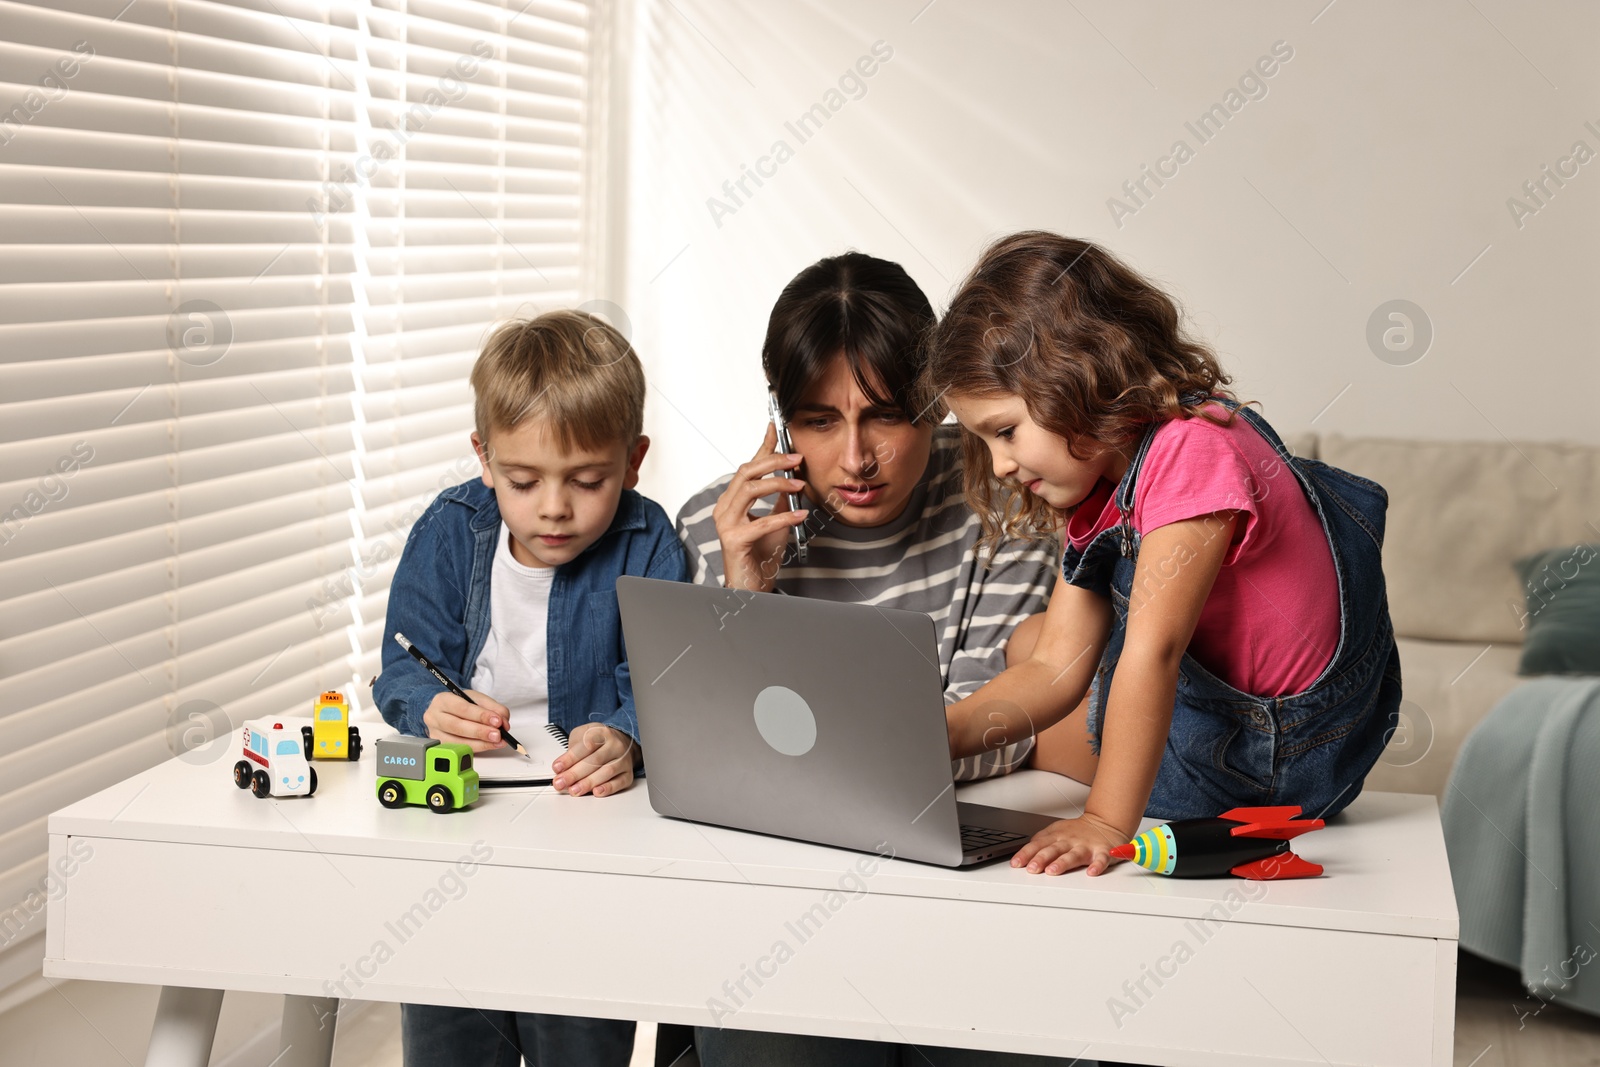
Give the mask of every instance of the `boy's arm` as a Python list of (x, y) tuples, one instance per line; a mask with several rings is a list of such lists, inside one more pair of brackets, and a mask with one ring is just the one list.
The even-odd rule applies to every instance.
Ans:
[[(607, 714), (597, 710), (571, 732), (568, 751), (551, 763), (556, 775), (552, 783), (555, 789), (574, 795), (610, 796), (629, 787), (642, 763), (635, 706), (624, 638), (619, 632), (619, 659), (614, 676), (618, 697), (616, 707)], [(637, 552), (631, 550), (622, 574), (680, 582), (686, 580), (687, 570), (684, 548), (670, 524), (651, 520), (652, 541), (640, 544)], [(648, 555), (643, 570), (636, 570), (638, 557)]]
[[(982, 554), (976, 562), (970, 590), (965, 590), (957, 640), (949, 670), (945, 698), (947, 705), (971, 695), (1006, 667), (1005, 644), (1017, 624), (1046, 608), (1060, 557), (1054, 539), (1035, 541), (1016, 539), (1001, 542), (989, 569), (984, 569)], [(962, 759), (954, 774), (956, 781), (974, 780), (1011, 772), (1025, 759), (1033, 744), (1031, 736)]]
[(467, 596), (456, 575), (456, 557), (440, 513), (448, 504), (438, 500), (411, 530), (391, 583), (381, 649), (382, 669), (373, 686), (374, 697), (385, 720), (405, 735), (428, 736), (428, 728), (422, 720), (431, 700), (445, 688), (394, 640), (395, 632), (402, 632), (446, 673), (455, 675), (456, 683), (467, 686), (467, 679), (459, 677), (467, 655), (465, 619)]
[[(680, 582), (689, 581), (690, 573), (684, 547), (677, 537), (668, 532), (660, 541), (644, 572), (644, 577)], [(615, 711), (601, 722), (628, 735), (637, 745), (638, 735), (637, 718), (630, 670), (624, 647), (624, 654), (615, 671), (619, 702)]]

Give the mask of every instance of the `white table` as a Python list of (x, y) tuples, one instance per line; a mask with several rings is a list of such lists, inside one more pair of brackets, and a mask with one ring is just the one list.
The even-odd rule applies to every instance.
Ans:
[[(1031, 876), (1004, 863), (955, 871), (666, 819), (650, 811), (645, 783), (610, 799), (491, 791), (470, 811), (384, 810), (374, 798), (374, 764), (317, 764), (321, 784), (314, 798), (260, 800), (231, 784), (232, 748), (211, 762), (170, 761), (50, 816), (51, 859), (71, 863), (66, 892), (49, 903), (45, 971), (48, 976), (164, 985), (148, 1064), (204, 1065), (225, 988), (286, 994), (283, 1067), (328, 1064), (337, 998), (420, 1002), (810, 1033), (1198, 1067), (1282, 1064), (1450, 1065), (1458, 918), (1433, 798), (1367, 793), (1334, 825), (1298, 840), (1299, 851), (1328, 868), (1324, 878), (1273, 883), (1167, 879), (1123, 863), (1101, 878)], [(1054, 775), (1030, 771), (961, 788), (962, 798), (1066, 816), (1087, 791)], [(866, 893), (838, 892), (859, 862)]]

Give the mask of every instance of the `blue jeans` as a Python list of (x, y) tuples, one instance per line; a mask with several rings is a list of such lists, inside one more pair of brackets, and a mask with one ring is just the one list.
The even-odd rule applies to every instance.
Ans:
[(402, 1042), (404, 1067), (515, 1067), (524, 1059), (529, 1067), (627, 1067), (632, 1055), (636, 1023), (627, 1021), (413, 1004), (402, 1004)]
[(1096, 1067), (1092, 1061), (1023, 1054), (926, 1046), (912, 1046), (859, 1040), (738, 1030), (710, 1027), (696, 1027), (696, 1041), (701, 1067), (929, 1067), (1044, 1067)]

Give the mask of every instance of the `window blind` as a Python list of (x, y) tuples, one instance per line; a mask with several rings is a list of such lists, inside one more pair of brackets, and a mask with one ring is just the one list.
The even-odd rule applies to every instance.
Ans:
[(37, 972), (43, 933), (45, 819), (49, 812), (174, 755), (216, 761), (217, 790), (228, 788), (228, 743), (188, 750), (256, 715), (305, 714), (317, 692), (332, 686), (368, 705), (389, 581), (409, 527), (438, 489), (474, 476), (468, 371), (487, 327), (510, 314), (576, 304), (593, 287), (584, 233), (594, 12), (581, 3), (480, 0), (0, 0), (0, 462), (0, 973), (0, 990)]

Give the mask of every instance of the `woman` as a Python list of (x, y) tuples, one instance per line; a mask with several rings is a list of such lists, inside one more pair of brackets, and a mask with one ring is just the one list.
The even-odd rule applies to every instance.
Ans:
[[(936, 621), (946, 704), (969, 695), (1004, 668), (1012, 647), (1025, 652), (1047, 599), (1058, 556), (1054, 540), (1001, 541), (991, 559), (976, 552), (982, 524), (964, 502), (962, 455), (957, 427), (937, 425), (929, 410), (914, 410), (911, 398), (922, 364), (920, 341), (936, 320), (928, 299), (900, 265), (855, 252), (820, 260), (800, 273), (784, 288), (771, 314), (761, 357), (789, 430), (795, 455), (778, 454), (772, 426), (752, 459), (691, 497), (676, 518), (694, 582), (920, 611)], [(698, 1027), (702, 1067), (741, 1063), (891, 1065), (900, 1061), (900, 1048), (869, 1042)], [(954, 764), (958, 781), (1005, 773), (1023, 764), (1034, 744), (1029, 737), (1017, 744), (980, 753)], [(910, 1059), (937, 1064), (1066, 1063), (1048, 1058), (923, 1048)], [(795, 560), (793, 527), (808, 531), (806, 561)], [(790, 510), (789, 493), (802, 494), (804, 508)], [(674, 1028), (662, 1028), (662, 1052), (669, 1048)]]
[[(694, 582), (920, 611), (936, 621), (947, 704), (968, 695), (1005, 667), (1008, 638), (1018, 624), (1043, 610), (1055, 571), (1055, 541), (1002, 541), (990, 561), (975, 551), (982, 524), (964, 502), (961, 444), (957, 426), (937, 426), (929, 413), (913, 410), (910, 397), (922, 365), (920, 338), (935, 322), (928, 299), (900, 265), (854, 252), (824, 259), (802, 271), (782, 292), (771, 314), (762, 356), (767, 381), (773, 385), (800, 463), (775, 452), (776, 436), (771, 424), (754, 458), (691, 497), (676, 517)], [(984, 753), (956, 764), (959, 780), (992, 776), (1020, 767), (1031, 747), (1030, 739), (1008, 749)], [(808, 530), (808, 559), (795, 561), (793, 526)], [(806, 506), (797, 514), (789, 507), (788, 493), (801, 493)], [(1022, 645), (1036, 623), (1014, 641)], [(797, 479), (782, 474), (799, 466)]]

